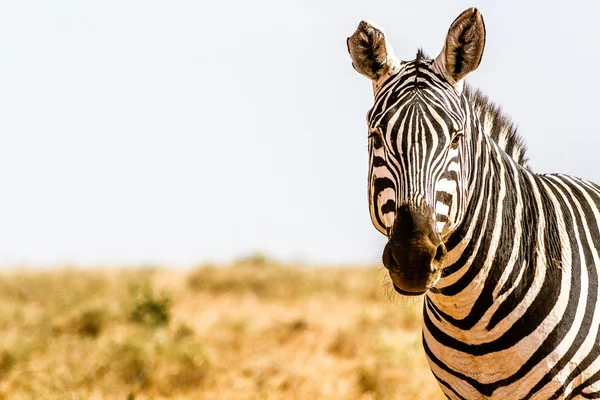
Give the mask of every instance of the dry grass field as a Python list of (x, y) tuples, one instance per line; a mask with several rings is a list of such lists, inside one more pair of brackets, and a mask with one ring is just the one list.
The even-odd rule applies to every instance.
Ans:
[(443, 399), (428, 369), (420, 343), (420, 303), (399, 301), (385, 287), (384, 273), (377, 267), (328, 269), (279, 266), (260, 257), (252, 257), (229, 267), (201, 267), (187, 272), (153, 269), (110, 271), (68, 270), (37, 272), (4, 272), (0, 279), (0, 398), (13, 399), (392, 399)]

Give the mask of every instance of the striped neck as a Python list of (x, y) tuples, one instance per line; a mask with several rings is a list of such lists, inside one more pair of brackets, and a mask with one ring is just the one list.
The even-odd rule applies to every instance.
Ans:
[[(525, 232), (521, 228), (517, 229), (513, 224), (502, 224), (504, 219), (523, 218), (523, 205), (518, 202), (518, 188), (514, 180), (521, 174), (530, 174), (503, 151), (491, 137), (484, 133), (479, 119), (475, 115), (471, 124), (471, 147), (468, 154), (470, 175), (465, 218), (447, 240), (448, 258), (441, 280), (427, 295), (431, 305), (438, 312), (447, 313), (447, 317), (452, 320), (464, 320), (465, 327), (480, 321), (482, 316), (476, 310), (487, 310), (493, 301), (508, 289), (503, 286), (509, 283), (510, 270), (515, 267), (515, 256), (519, 249), (518, 243)], [(474, 300), (487, 303), (485, 307), (478, 307)], [(504, 229), (494, 229), (502, 225)]]

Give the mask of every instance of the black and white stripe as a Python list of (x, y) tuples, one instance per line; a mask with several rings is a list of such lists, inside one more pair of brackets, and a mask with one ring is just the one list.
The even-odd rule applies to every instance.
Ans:
[[(432, 371), (448, 399), (549, 399), (600, 398), (600, 314), (599, 299), (600, 233), (600, 186), (582, 179), (558, 174), (545, 175), (532, 172), (526, 165), (525, 149), (513, 125), (487, 97), (464, 86), (463, 77), (478, 66), (486, 36), (481, 15), (476, 9), (468, 9), (452, 24), (442, 55), (431, 61), (420, 52), (414, 62), (397, 61), (381, 31), (363, 22), (348, 42), (355, 69), (373, 80), (375, 101), (367, 116), (369, 127), (369, 205), (374, 226), (389, 238), (390, 254), (385, 264), (399, 293), (418, 293), (404, 271), (414, 266), (404, 266), (397, 255), (419, 251), (418, 256), (409, 255), (408, 260), (421, 260), (425, 246), (414, 233), (422, 229), (416, 219), (425, 217), (432, 228), (431, 268), (425, 287), (423, 345)], [(438, 258), (436, 236), (447, 253)], [(443, 264), (437, 273), (436, 262)]]
[[(369, 171), (371, 215), (376, 228), (385, 234), (392, 229), (398, 198), (404, 203), (435, 205), (436, 217), (439, 232), (450, 231), (458, 222), (457, 217), (464, 213), (464, 195), (456, 196), (465, 185), (461, 184), (464, 178), (459, 167), (465, 154), (461, 144), (464, 134), (461, 122), (465, 117), (460, 98), (444, 98), (439, 96), (449, 86), (437, 78), (431, 68), (432, 60), (426, 60), (421, 51), (414, 62), (402, 64), (401, 72), (387, 82), (377, 94), (374, 106), (367, 115), (370, 131), (369, 151), (370, 155)], [(401, 131), (407, 133), (402, 137), (388, 133)]]

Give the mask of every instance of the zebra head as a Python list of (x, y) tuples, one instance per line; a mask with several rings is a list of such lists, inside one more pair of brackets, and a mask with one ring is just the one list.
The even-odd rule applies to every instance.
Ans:
[(388, 270), (395, 289), (404, 295), (419, 295), (436, 285), (441, 275), (447, 253), (444, 243), (461, 222), (466, 212), (473, 134), (470, 109), (463, 93), (464, 77), (479, 66), (485, 42), (485, 28), (481, 13), (472, 7), (463, 13), (451, 24), (442, 53), (435, 60), (428, 60), (420, 50), (415, 60), (408, 62), (397, 60), (382, 31), (366, 22), (361, 22), (347, 43), (353, 66), (358, 72), (372, 80), (375, 97), (374, 105), (367, 115), (369, 138), (369, 202), (371, 218), (375, 227), (388, 238), (382, 257), (383, 263)]

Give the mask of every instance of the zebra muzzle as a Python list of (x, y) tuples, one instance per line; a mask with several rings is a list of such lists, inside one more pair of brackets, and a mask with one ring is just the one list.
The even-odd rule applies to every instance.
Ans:
[(397, 211), (394, 228), (384, 249), (382, 259), (384, 265), (388, 270), (395, 289), (399, 293), (405, 295), (421, 295), (436, 284), (440, 277), (442, 268), (446, 257), (447, 251), (435, 227), (432, 211), (425, 208), (412, 208), (408, 206), (402, 206)]

